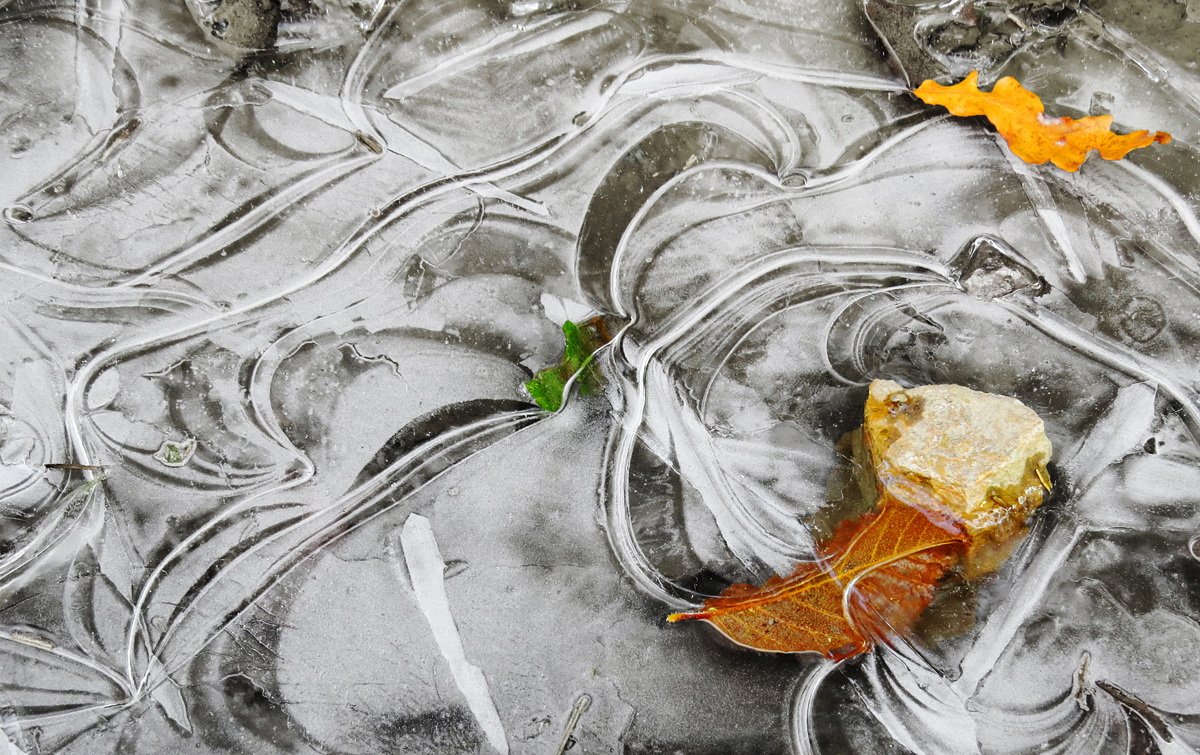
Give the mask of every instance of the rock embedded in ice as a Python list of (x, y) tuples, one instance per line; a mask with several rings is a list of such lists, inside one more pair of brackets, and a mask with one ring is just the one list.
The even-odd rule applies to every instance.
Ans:
[(1038, 414), (1014, 398), (979, 392), (961, 386), (935, 385), (907, 389), (892, 381), (876, 380), (871, 384), (865, 410), (864, 437), (880, 493), (920, 509), (945, 526), (961, 525), (972, 540), (962, 563), (968, 577), (992, 571), (1004, 561), (1026, 533), (1028, 516), (1039, 506), (1050, 483), (1045, 468), (1053, 450)]

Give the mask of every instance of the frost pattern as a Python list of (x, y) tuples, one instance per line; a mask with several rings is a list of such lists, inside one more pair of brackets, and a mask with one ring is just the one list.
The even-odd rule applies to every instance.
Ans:
[[(506, 742), (513, 752), (864, 753), (1190, 753), (1200, 748), (1200, 376), (1196, 369), (1200, 303), (1200, 85), (1184, 40), (1199, 39), (1181, 4), (1170, 35), (1115, 4), (967, 2), (575, 2), (140, 0), (0, 1), (0, 280), (0, 753), (476, 753)], [(930, 647), (898, 643), (846, 664), (758, 655), (723, 647), (699, 627), (666, 627), (661, 618), (735, 582), (760, 579), (812, 557), (811, 521), (824, 501), (836, 440), (856, 425), (870, 379), (956, 384), (1017, 397), (1041, 414), (1055, 447), (1056, 494), (1018, 555), (981, 591), (973, 630)], [(982, 123), (949, 120), (904, 94), (912, 75), (951, 75), (966, 67), (1025, 81), (1056, 113), (1097, 114), (1173, 133), (1172, 145), (1066, 174), (1020, 163)], [(615, 338), (598, 356), (606, 393), (572, 398), (554, 415), (536, 409), (522, 384), (560, 357), (563, 319), (602, 314)], [(404, 522), (427, 522), (462, 653), (441, 650), (421, 598), (396, 576), (412, 566)], [(462, 669), (482, 677), (494, 718)]]

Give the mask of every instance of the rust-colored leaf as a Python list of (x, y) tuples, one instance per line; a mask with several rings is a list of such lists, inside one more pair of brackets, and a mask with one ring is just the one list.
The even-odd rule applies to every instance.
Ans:
[(943, 529), (918, 510), (885, 496), (877, 511), (840, 525), (820, 550), (823, 559), (814, 563), (801, 563), (787, 579), (775, 576), (760, 587), (734, 584), (719, 597), (708, 599), (700, 612), (671, 614), (667, 621), (694, 619), (707, 621), (739, 645), (771, 652), (817, 651), (834, 660), (861, 653), (885, 637), (907, 633), (930, 601), (944, 573), (958, 561), (965, 537), (961, 532)]
[(1025, 89), (1011, 76), (998, 80), (991, 92), (982, 92), (977, 88), (978, 72), (972, 72), (963, 81), (951, 86), (942, 86), (931, 80), (924, 81), (913, 93), (928, 104), (945, 106), (955, 116), (985, 115), (1008, 143), (1013, 152), (1028, 163), (1041, 164), (1050, 161), (1062, 169), (1072, 172), (1077, 171), (1092, 149), (1098, 150), (1102, 157), (1109, 160), (1121, 160), (1129, 151), (1156, 143), (1168, 143), (1172, 139), (1168, 133), (1143, 130), (1124, 135), (1113, 133), (1110, 128), (1113, 119), (1111, 115), (1087, 117), (1076, 120), (1066, 117), (1055, 118), (1046, 116), (1042, 102), (1037, 95)]
[[(969, 627), (973, 614), (955, 617), (954, 584), (969, 599), (972, 579), (995, 570), (1025, 537), (1029, 518), (1051, 486), (1046, 468), (1053, 448), (1037, 413), (1014, 398), (979, 392), (959, 385), (935, 385), (907, 388), (888, 380), (874, 380), (868, 388), (863, 428), (848, 434), (839, 445), (844, 462), (830, 479), (830, 502), (825, 519), (814, 518), (813, 528), (830, 533), (818, 542), (816, 562), (800, 564), (789, 577), (774, 576), (762, 586), (735, 585), (692, 612), (673, 614), (668, 620), (704, 619), (739, 645), (771, 652), (819, 652), (833, 659), (847, 658), (883, 641), (912, 636), (920, 619), (919, 637), (932, 638)], [(921, 616), (937, 596), (944, 616)], [(827, 523), (845, 517), (846, 521), (829, 530)]]

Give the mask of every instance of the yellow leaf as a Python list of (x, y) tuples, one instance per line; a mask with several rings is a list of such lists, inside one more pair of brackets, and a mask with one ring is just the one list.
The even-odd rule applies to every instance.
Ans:
[(972, 72), (960, 83), (946, 87), (927, 79), (913, 93), (928, 104), (945, 106), (955, 116), (985, 115), (1005, 139), (1014, 153), (1028, 163), (1041, 164), (1050, 161), (1066, 171), (1075, 172), (1086, 159), (1089, 151), (1096, 148), (1104, 159), (1121, 160), (1129, 151), (1156, 143), (1169, 143), (1172, 137), (1165, 132), (1136, 131), (1125, 136), (1111, 132), (1112, 115), (1106, 115), (1077, 119), (1047, 117), (1041, 100), (1035, 94), (1025, 89), (1011, 76), (998, 80), (991, 92), (982, 92), (977, 88), (978, 72)]

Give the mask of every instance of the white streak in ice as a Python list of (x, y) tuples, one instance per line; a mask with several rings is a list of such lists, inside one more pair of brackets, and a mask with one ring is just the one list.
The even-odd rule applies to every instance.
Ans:
[(509, 752), (505, 732), (482, 671), (467, 661), (458, 631), (452, 615), (444, 583), (444, 564), (428, 518), (412, 513), (404, 523), (401, 539), (404, 558), (418, 605), (431, 626), (436, 644), (449, 665), (453, 677), (492, 747), (504, 755)]

